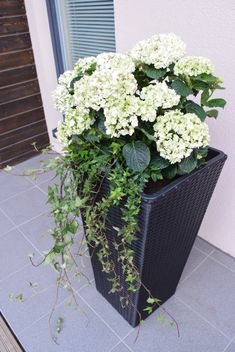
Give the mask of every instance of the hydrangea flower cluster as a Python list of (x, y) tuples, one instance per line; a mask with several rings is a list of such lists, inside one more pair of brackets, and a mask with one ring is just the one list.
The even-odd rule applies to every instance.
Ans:
[(197, 56), (188, 56), (180, 59), (176, 64), (174, 68), (174, 72), (176, 75), (195, 76), (205, 73), (207, 74), (211, 74), (213, 72), (214, 68), (212, 62), (208, 59), (203, 57)]
[(145, 101), (142, 105), (140, 114), (143, 121), (147, 121), (154, 122), (156, 118), (156, 110), (160, 107), (167, 109), (172, 107), (178, 105), (180, 100), (180, 96), (176, 94), (175, 90), (169, 88), (165, 82), (158, 82), (143, 88), (140, 94), (140, 98)]
[(184, 114), (178, 110), (172, 110), (158, 117), (157, 121), (154, 125), (155, 136), (157, 141), (157, 149), (163, 158), (169, 160), (171, 164), (179, 162), (183, 159), (189, 156), (192, 152), (194, 148), (198, 148), (207, 146), (209, 142), (209, 133), (208, 126), (203, 122), (193, 113), (188, 113)]
[[(196, 105), (193, 98), (189, 98), (185, 95), (196, 89), (191, 85), (190, 76), (213, 73), (213, 66), (210, 60), (199, 56), (185, 56), (185, 43), (173, 33), (155, 35), (148, 39), (140, 42), (127, 54), (111, 53), (100, 54), (96, 57), (88, 57), (77, 61), (74, 70), (67, 71), (59, 77), (58, 86), (53, 95), (55, 107), (64, 114), (64, 121), (59, 123), (57, 135), (59, 140), (64, 144), (70, 143), (72, 136), (81, 134), (92, 129), (96, 129), (96, 120), (102, 118), (104, 124), (106, 138), (116, 138), (132, 136), (132, 140), (145, 134), (145, 138), (150, 138), (151, 144), (155, 140), (156, 151), (164, 158), (169, 160), (171, 164), (179, 163), (192, 153), (193, 149), (207, 146), (209, 141), (208, 126), (199, 119), (201, 110), (194, 109)], [(186, 113), (186, 104), (194, 104), (190, 109), (196, 113)]]
[(118, 137), (126, 135), (131, 135), (134, 133), (135, 129), (138, 125), (138, 120), (139, 102), (140, 102), (139, 98), (132, 95), (127, 95), (126, 97), (122, 97), (117, 104), (116, 99), (112, 99), (107, 105), (104, 109), (105, 120), (104, 124), (106, 128), (106, 133), (113, 137)]
[(131, 73), (135, 71), (135, 65), (131, 57), (127, 55), (123, 54), (113, 53), (102, 53), (97, 56), (97, 69), (102, 70), (107, 70), (118, 71), (122, 73)]
[(67, 144), (69, 139), (72, 135), (78, 135), (82, 134), (85, 130), (89, 129), (91, 126), (95, 121), (91, 116), (89, 113), (89, 109), (74, 108), (70, 108), (67, 112), (66, 114), (66, 118), (64, 121), (60, 121), (57, 127), (57, 136), (60, 142), (64, 143), (62, 144)]
[[(110, 121), (111, 111), (114, 111), (115, 105), (117, 110), (123, 110), (124, 116), (128, 117), (128, 111), (123, 109), (129, 107), (130, 96), (134, 102), (138, 100), (134, 96), (137, 89), (137, 83), (132, 73), (136, 68), (131, 58), (123, 54), (107, 53), (97, 55), (97, 58), (87, 58), (78, 60), (74, 71), (67, 71), (60, 76), (58, 86), (53, 95), (55, 106), (60, 112), (65, 113), (65, 121), (59, 125), (57, 135), (60, 141), (64, 143), (71, 135), (80, 134), (94, 123), (94, 119), (89, 116), (90, 109), (98, 111), (102, 108), (106, 108), (107, 118), (106, 116), (107, 133), (114, 137), (124, 134), (133, 133), (134, 129), (127, 129), (127, 122), (121, 116), (115, 129), (112, 117)], [(78, 72), (84, 73), (83, 77), (74, 83), (74, 92), (72, 95), (70, 84), (72, 79), (76, 77)], [(95, 66), (94, 72), (90, 74), (85, 73)], [(108, 126), (112, 126), (111, 130)], [(132, 125), (134, 124), (132, 119)], [(66, 124), (68, 128), (65, 128)]]
[[(101, 71), (96, 71), (90, 76), (85, 76), (79, 81), (75, 83), (74, 101), (76, 106), (81, 106), (87, 109), (92, 109), (98, 111), (102, 108), (104, 110), (105, 118), (105, 125), (107, 129), (107, 133), (113, 137), (118, 137), (125, 134), (132, 134), (134, 131), (133, 127), (130, 129), (127, 128), (129, 124), (128, 121), (133, 121), (132, 116), (133, 112), (137, 110), (135, 106), (138, 98), (133, 95), (137, 89), (137, 83), (132, 73), (113, 72), (110, 70), (103, 70)], [(135, 119), (138, 123), (137, 116)], [(133, 106), (129, 103), (132, 102)]]
[(74, 98), (76, 106), (82, 106), (93, 109), (97, 111), (101, 108), (104, 108), (108, 104), (110, 99), (120, 99), (124, 96), (131, 94), (134, 94), (137, 88), (137, 82), (132, 74), (125, 74), (117, 72), (113, 72), (110, 70), (103, 70), (101, 71), (95, 71), (91, 76), (84, 75), (80, 80), (75, 83), (74, 90)]
[(92, 68), (94, 68), (95, 70), (96, 66), (97, 58), (93, 56), (89, 57), (88, 57), (80, 59), (76, 62), (74, 70), (75, 72), (84, 74)]
[(155, 35), (150, 38), (146, 40), (140, 41), (131, 51), (131, 55), (137, 65), (146, 64), (150, 65), (153, 64), (156, 69), (165, 68), (169, 67), (171, 64), (176, 63), (179, 59), (185, 55), (185, 51), (186, 47), (183, 41), (179, 37), (172, 33), (168, 34), (163, 34)]

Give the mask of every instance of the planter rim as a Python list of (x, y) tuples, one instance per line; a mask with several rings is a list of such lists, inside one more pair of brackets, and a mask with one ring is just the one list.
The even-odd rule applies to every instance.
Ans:
[(217, 162), (222, 159), (226, 160), (227, 159), (227, 155), (222, 151), (215, 148), (209, 147), (208, 150), (216, 154), (215, 156), (214, 156), (206, 162), (206, 164), (193, 171), (192, 173), (180, 176), (180, 177), (172, 181), (161, 189), (151, 194), (148, 194), (142, 193), (141, 197), (143, 202), (150, 203), (154, 202), (161, 197), (164, 197), (167, 193), (173, 189), (179, 188), (183, 183), (184, 183), (185, 179), (189, 180), (193, 177), (194, 177), (204, 169), (210, 168), (212, 164), (216, 163)]

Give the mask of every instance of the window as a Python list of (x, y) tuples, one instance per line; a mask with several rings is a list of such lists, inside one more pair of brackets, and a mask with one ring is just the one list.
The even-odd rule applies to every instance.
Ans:
[[(58, 0), (54, 2), (55, 11), (57, 19), (57, 36), (59, 37), (60, 47), (60, 53), (62, 57), (63, 65), (64, 70), (72, 68), (77, 59), (89, 56), (95, 56), (102, 52), (114, 52), (115, 48), (114, 8), (113, 0)], [(55, 21), (52, 17), (50, 21)]]

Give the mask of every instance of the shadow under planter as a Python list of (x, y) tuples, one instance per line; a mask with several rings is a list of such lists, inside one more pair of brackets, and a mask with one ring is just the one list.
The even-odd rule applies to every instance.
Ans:
[[(227, 157), (223, 152), (210, 147), (207, 163), (188, 175), (181, 176), (152, 194), (142, 194), (141, 210), (138, 217), (139, 225), (139, 230), (136, 235), (138, 239), (130, 246), (134, 251), (134, 262), (140, 274), (143, 284), (150, 290), (152, 295), (160, 299), (162, 304), (175, 293), (177, 286), (201, 224), (224, 163)], [(120, 301), (120, 295), (109, 293), (111, 285), (102, 269), (101, 265), (93, 248), (90, 248), (91, 259), (95, 278), (96, 288), (129, 323), (134, 327), (138, 325), (141, 319), (145, 319), (148, 315), (144, 310), (148, 296), (143, 286), (136, 293), (131, 293), (132, 305), (123, 308)], [(109, 211), (107, 222), (112, 225), (107, 227), (106, 234), (112, 254), (112, 259), (115, 264), (116, 273), (120, 275), (125, 292), (125, 283), (120, 265), (117, 259), (117, 253), (113, 246), (113, 241), (117, 239), (117, 231), (112, 226), (120, 228), (124, 225), (119, 208), (112, 206)], [(108, 189), (108, 180), (100, 189), (100, 197), (104, 196)]]

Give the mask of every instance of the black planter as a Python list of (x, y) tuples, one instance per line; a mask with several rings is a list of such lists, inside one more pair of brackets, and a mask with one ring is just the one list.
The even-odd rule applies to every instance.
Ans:
[[(135, 252), (135, 263), (140, 273), (142, 281), (151, 292), (153, 296), (161, 299), (162, 303), (172, 296), (175, 292), (183, 270), (195, 240), (214, 189), (227, 156), (221, 151), (210, 148), (207, 163), (189, 175), (181, 176), (152, 195), (142, 194), (141, 211), (139, 215), (139, 230), (137, 234), (138, 239), (132, 246)], [(111, 285), (102, 269), (99, 261), (92, 248), (90, 248), (91, 258), (97, 289), (128, 322), (134, 327), (139, 324), (140, 319), (139, 312), (143, 320), (149, 315), (142, 310), (146, 307), (147, 292), (142, 288), (132, 295), (132, 301), (135, 305), (125, 308), (121, 306), (119, 293), (110, 294)], [(118, 236), (112, 226), (119, 227), (123, 225), (120, 209), (112, 206), (108, 215), (108, 223), (113, 225), (107, 227), (106, 233), (116, 266), (117, 273), (121, 275), (121, 269), (116, 257), (116, 252), (113, 248), (113, 240)], [(101, 188), (101, 196), (107, 192), (108, 182)], [(124, 286), (126, 282), (122, 279)]]

